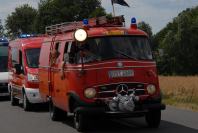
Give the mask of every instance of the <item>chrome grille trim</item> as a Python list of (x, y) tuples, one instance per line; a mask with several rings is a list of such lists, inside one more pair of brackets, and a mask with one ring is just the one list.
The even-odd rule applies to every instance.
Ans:
[[(131, 94), (135, 89), (135, 92), (137, 96), (142, 95), (144, 95), (146, 92), (144, 88), (145, 84), (143, 83), (118, 83), (116, 84), (115, 82), (114, 84), (104, 85), (98, 86), (98, 87), (97, 91), (98, 90), (96, 99), (107, 99), (112, 98), (117, 95), (116, 92), (116, 87), (121, 84), (125, 84), (129, 87), (128, 92), (128, 94)], [(105, 89), (102, 88), (104, 87)]]

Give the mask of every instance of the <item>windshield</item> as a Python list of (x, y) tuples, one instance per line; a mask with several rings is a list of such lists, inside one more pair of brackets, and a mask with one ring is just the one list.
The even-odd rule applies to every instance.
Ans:
[(26, 51), (27, 61), (28, 67), (33, 68), (38, 68), (39, 63), (40, 49), (41, 48), (37, 48), (33, 49), (27, 49)]
[(0, 46), (0, 72), (7, 72), (8, 70), (8, 46)]
[(123, 59), (142, 60), (152, 60), (152, 53), (151, 51), (149, 42), (147, 38), (146, 37), (136, 36), (113, 36), (115, 37), (110, 37), (92, 38), (88, 39), (86, 43), (83, 46), (82, 44), (84, 55), (84, 63), (88, 63), (89, 62), (105, 60), (114, 59)]

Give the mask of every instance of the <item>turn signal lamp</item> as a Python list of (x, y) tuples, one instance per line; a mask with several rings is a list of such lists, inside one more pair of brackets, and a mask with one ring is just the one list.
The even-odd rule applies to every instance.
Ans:
[(133, 17), (131, 20), (131, 29), (137, 29), (137, 22), (136, 18)]

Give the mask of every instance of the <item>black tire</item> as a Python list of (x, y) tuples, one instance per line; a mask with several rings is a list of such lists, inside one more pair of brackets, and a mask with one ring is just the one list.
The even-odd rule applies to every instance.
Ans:
[(32, 107), (32, 105), (27, 98), (26, 94), (24, 92), (23, 95), (23, 107), (24, 111), (31, 111)]
[(88, 124), (86, 116), (81, 113), (79, 113), (75, 112), (74, 115), (74, 127), (75, 127), (77, 131), (82, 132), (86, 130), (87, 130), (88, 125), (87, 122)]
[(150, 111), (147, 113), (146, 114), (145, 118), (147, 123), (150, 128), (158, 128), (160, 124), (161, 120), (161, 110), (153, 110), (155, 111)]
[(63, 111), (55, 106), (51, 100), (49, 103), (49, 107), (50, 117), (52, 121), (58, 121), (63, 120), (63, 119), (66, 115), (65, 116), (66, 112)]
[(13, 106), (17, 106), (19, 104), (19, 100), (15, 98), (13, 94), (13, 90), (11, 88), (10, 97), (11, 105)]

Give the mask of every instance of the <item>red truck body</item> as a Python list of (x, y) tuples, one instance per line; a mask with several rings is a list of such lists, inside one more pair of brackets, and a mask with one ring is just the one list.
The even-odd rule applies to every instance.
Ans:
[[(74, 25), (65, 26), (66, 31), (63, 33), (59, 33), (60, 28), (64, 29), (64, 27), (59, 27), (58, 32), (45, 38), (41, 50), (39, 71), (40, 87), (40, 92), (43, 99), (50, 101), (50, 112), (53, 120), (61, 116), (61, 111), (74, 113), (74, 119), (76, 128), (80, 131), (84, 128), (84, 124), (82, 122), (87, 114), (91, 115), (102, 114), (113, 114), (117, 116), (121, 116), (125, 115), (129, 116), (140, 115), (146, 115), (147, 121), (150, 126), (158, 126), (160, 121), (161, 111), (166, 106), (161, 103), (161, 96), (156, 66), (156, 64), (152, 57), (152, 54), (148, 37), (146, 33), (138, 29), (135, 24), (131, 24), (131, 28), (126, 28), (116, 24), (116, 20), (101, 25), (97, 24), (94, 26), (82, 26), (87, 33), (88, 37), (85, 41), (79, 42), (74, 38), (75, 30), (68, 29)], [(91, 51), (97, 58), (90, 61), (86, 60), (86, 50)], [(153, 113), (157, 115), (154, 123), (150, 118)], [(135, 52), (138, 56), (131, 57)]]

